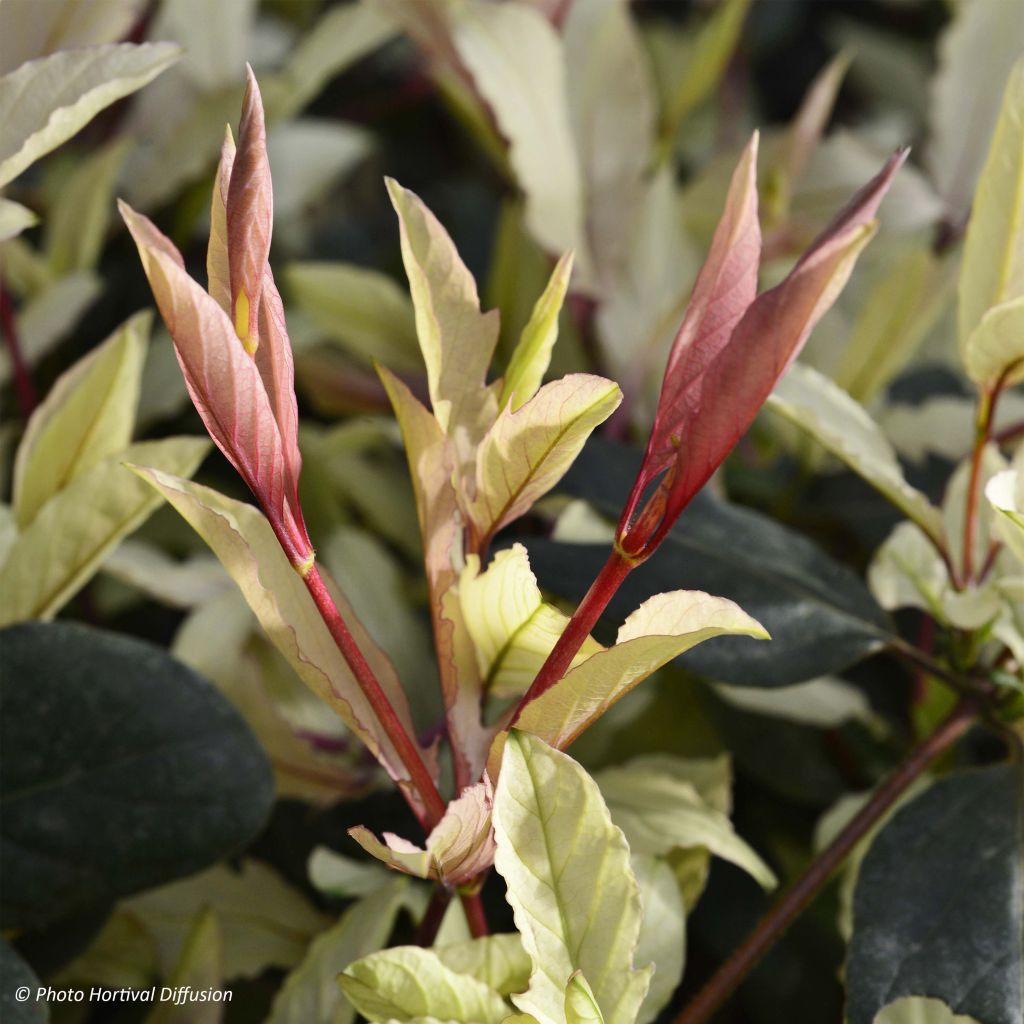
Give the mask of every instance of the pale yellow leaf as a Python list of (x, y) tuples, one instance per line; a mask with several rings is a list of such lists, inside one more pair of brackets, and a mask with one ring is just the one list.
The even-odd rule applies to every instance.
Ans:
[(72, 136), (101, 110), (118, 99), (141, 88), (177, 60), (180, 53), (179, 47), (166, 43), (124, 44), (103, 45), (69, 50), (27, 62), (0, 79), (0, 185), (12, 180), (34, 161)]
[(19, 527), (25, 529), (48, 499), (94, 465), (128, 446), (132, 435), (151, 318), (148, 312), (133, 316), (109, 338), (63, 374), (31, 416), (17, 454), (14, 473), (14, 507)]
[(47, 500), (17, 541), (0, 570), (0, 624), (37, 618), (49, 619), (89, 580), (116, 544), (139, 525), (161, 502), (156, 494), (122, 465), (127, 461), (143, 461), (172, 474), (191, 474), (209, 451), (209, 442), (201, 438), (180, 437), (134, 444), (92, 466)]

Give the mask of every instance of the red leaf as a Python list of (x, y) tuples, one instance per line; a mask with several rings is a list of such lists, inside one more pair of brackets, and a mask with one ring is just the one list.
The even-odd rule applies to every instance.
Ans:
[[(759, 234), (748, 222), (757, 212), (751, 195), (756, 138), (745, 152), (736, 171), (723, 216), (670, 358), (647, 452), (618, 528), (621, 547), (634, 556), (645, 557), (654, 550), (676, 519), (741, 438), (791, 362), (796, 358), (814, 326), (835, 300), (848, 279), (859, 254), (874, 233), (873, 218), (895, 174), (906, 158), (906, 151), (898, 152), (832, 221), (779, 285), (753, 300), (751, 276), (756, 274), (757, 255), (751, 259), (749, 245)], [(663, 473), (661, 483), (634, 521), (633, 515), (645, 491)]]

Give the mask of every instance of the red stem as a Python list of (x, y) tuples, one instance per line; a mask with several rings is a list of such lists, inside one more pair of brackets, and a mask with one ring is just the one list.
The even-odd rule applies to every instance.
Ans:
[(509, 723), (509, 728), (514, 727), (525, 707), (557, 683), (565, 674), (575, 656), (619, 587), (636, 563), (626, 557), (615, 547), (550, 653), (527, 692), (519, 703)]
[(36, 391), (26, 364), (24, 360), (13, 312), (13, 305), (10, 294), (4, 285), (0, 282), (0, 321), (11, 361), (14, 384), (18, 402), (23, 414), (26, 419), (31, 416), (38, 403)]
[(993, 434), (992, 440), (1001, 447), (1007, 446), (1018, 439), (1024, 436), (1024, 420), (1012, 424)]
[(414, 741), (405, 730), (383, 688), (357, 645), (314, 564), (303, 577), (307, 587), (325, 623), (389, 739), (409, 773), (410, 780), (423, 802), (423, 811), (410, 803), (426, 830), (433, 828), (445, 813), (446, 807)]
[(471, 935), (475, 938), (487, 937), (490, 933), (479, 892), (471, 895), (461, 894), (461, 900)]
[(744, 941), (675, 1020), (673, 1024), (704, 1024), (735, 992), (748, 973), (809, 905), (854, 848), (932, 762), (959, 739), (973, 722), (976, 712), (972, 701), (965, 698), (933, 733), (913, 750), (904, 762), (877, 788), (864, 806), (835, 839), (813, 862), (803, 876), (790, 887)]
[(439, 885), (435, 887), (423, 918), (418, 926), (414, 940), (416, 945), (427, 948), (433, 945), (451, 899), (451, 890)]

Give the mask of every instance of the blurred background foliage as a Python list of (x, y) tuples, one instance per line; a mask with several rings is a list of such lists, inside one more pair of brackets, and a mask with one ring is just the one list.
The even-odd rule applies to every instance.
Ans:
[[(636, 0), (518, 0), (513, 5), (417, 0), (335, 3), (318, 0), (93, 0), (0, 0), (0, 74), (56, 50), (119, 40), (176, 42), (184, 56), (137, 95), (117, 102), (6, 189), (41, 222), (0, 245), (4, 302), (37, 396), (151, 298), (132, 245), (113, 212), (118, 195), (155, 217), (202, 280), (210, 189), (224, 124), (237, 120), (246, 61), (252, 62), (266, 98), (275, 199), (273, 264), (285, 298), (302, 413), (303, 505), (322, 559), (343, 583), (363, 621), (393, 657), (424, 731), (438, 720), (436, 677), (420, 578), (418, 529), (398, 433), (371, 363), (378, 359), (423, 391), (422, 369), (385, 174), (417, 192), (445, 224), (479, 283), (484, 305), (500, 307), (505, 358), (560, 250), (577, 249), (577, 267), (551, 373), (593, 368), (621, 382), (627, 398), (605, 442), (643, 439), (665, 355), (720, 210), (734, 158), (754, 127), (762, 128), (761, 195), (769, 280), (778, 279), (839, 203), (903, 143), (915, 148), (881, 212), (882, 229), (803, 358), (835, 378), (883, 422), (914, 483), (936, 500), (971, 441), (974, 405), (956, 356), (954, 303), (960, 239), (1009, 68), (1024, 46), (1024, 5), (1014, 0)], [(19, 951), (48, 979), (126, 984), (200, 975), (216, 945), (218, 975), (236, 991), (224, 1021), (300, 1021), (274, 995), (347, 900), (380, 884), (371, 867), (309, 857), (322, 846), (353, 855), (347, 826), (414, 832), (401, 800), (258, 632), (251, 613), (199, 539), (167, 507), (158, 509), (61, 611), (59, 616), (158, 643), (217, 684), (258, 735), (275, 769), (278, 801), (267, 826), (239, 861), (19, 937)], [(734, 758), (736, 828), (786, 879), (810, 860), (819, 818), (846, 794), (869, 787), (947, 708), (949, 697), (885, 659), (795, 669), (773, 684), (813, 681), (817, 689), (752, 689), (715, 659), (672, 666), (621, 703), (572, 749), (591, 770), (647, 752)], [(887, 502), (766, 413), (712, 487), (818, 542), (802, 571), (813, 581), (841, 562), (860, 573), (897, 520)], [(839, 1021), (842, 1001), (837, 893), (831, 890), (772, 953), (720, 1020), (750, 1023)], [(673, 1005), (680, 1005), (758, 917), (767, 897), (735, 867), (715, 861), (703, 897), (688, 920), (687, 975)], [(577, 597), (558, 559), (545, 571), (545, 534), (578, 540), (602, 528), (572, 497), (596, 498), (583, 476), (620, 501), (632, 477), (600, 452), (523, 525), (540, 579), (563, 598)], [(162, 326), (156, 328), (145, 359), (136, 425), (139, 440), (202, 433)], [(4, 424), (0, 436), (8, 475), (27, 412), (6, 349), (0, 363)], [(56, 1008), (57, 1022), (144, 1020), (144, 1008)], [(214, 451), (197, 477), (236, 497), (246, 497), (228, 464)], [(1021, 420), (1024, 397), (1012, 392), (1001, 403), (998, 427)], [(486, 890), (487, 907), (497, 928), (512, 923), (500, 891)], [(660, 590), (683, 582), (667, 556)], [(482, 5), (505, 8), (503, 17), (467, 17)], [(899, 618), (904, 633), (921, 628), (916, 612)]]

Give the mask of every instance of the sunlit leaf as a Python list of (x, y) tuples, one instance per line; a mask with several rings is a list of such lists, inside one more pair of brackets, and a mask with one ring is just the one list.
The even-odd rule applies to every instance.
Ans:
[(47, 217), (45, 235), (45, 251), (53, 272), (58, 275), (77, 270), (92, 269), (97, 263), (110, 223), (117, 177), (128, 151), (128, 140), (120, 139), (109, 143), (84, 159), (62, 183), (56, 200)]
[(225, 979), (258, 977), (267, 968), (292, 969), (302, 961), (311, 940), (326, 930), (331, 919), (313, 907), (304, 895), (263, 862), (247, 858), (237, 871), (222, 864), (179, 882), (153, 889), (122, 904), (119, 909), (141, 923), (155, 940), (162, 964), (168, 969), (178, 961), (196, 917), (208, 909), (216, 915), (223, 941)]
[(502, 998), (485, 984), (468, 975), (458, 973), (445, 965), (434, 950), (405, 946), (374, 953), (349, 965), (338, 979), (344, 993), (360, 1013), (370, 1021), (389, 1021), (406, 1022), (425, 1017), (462, 1024), (500, 1024), (508, 1014), (508, 1006)]
[(287, 266), (284, 278), (285, 284), (297, 307), (306, 312), (323, 332), (353, 354), (367, 361), (375, 360), (396, 371), (418, 371), (423, 366), (417, 343), (415, 315), (407, 294), (389, 277), (377, 271), (352, 264), (300, 262)]
[(873, 1024), (981, 1024), (974, 1017), (954, 1013), (942, 1000), (917, 996), (908, 996), (891, 1003), (874, 1018)]
[(398, 914), (405, 902), (409, 886), (406, 879), (393, 878), (374, 892), (368, 893), (345, 911), (338, 923), (315, 938), (303, 960), (288, 976), (277, 993), (266, 1024), (354, 1024), (357, 1011), (349, 1002), (338, 983), (338, 975), (354, 961), (378, 950), (386, 943)]
[(669, 1002), (682, 977), (685, 957), (686, 910), (674, 872), (665, 860), (651, 855), (633, 853), (631, 864), (640, 889), (642, 909), (642, 919), (638, 943), (634, 959), (638, 963), (653, 963), (655, 967), (648, 991), (637, 1017), (638, 1024), (649, 1024)]
[[(310, 689), (325, 701), (374, 753), (395, 780), (401, 783), (408, 779), (407, 769), (377, 720), (302, 581), (290, 563), (265, 517), (253, 506), (224, 497), (214, 491), (146, 466), (138, 459), (138, 474), (177, 509), (214, 551), (240, 589), (269, 637)], [(356, 641), (380, 681), (408, 735), (415, 735), (404, 693), (390, 663), (355, 617), (340, 591), (333, 589), (332, 596)]]
[(614, 821), (623, 831), (634, 854), (665, 855), (676, 849), (706, 848), (713, 854), (740, 867), (767, 889), (777, 884), (774, 874), (758, 855), (736, 834), (727, 815), (704, 801), (693, 785), (679, 778), (642, 765), (605, 769), (595, 776)]
[(573, 254), (569, 252), (561, 257), (553, 270), (548, 284), (534, 306), (529, 320), (523, 330), (508, 366), (503, 383), (499, 403), (503, 408), (511, 402), (514, 413), (537, 394), (550, 362), (551, 354), (558, 335), (558, 318), (568, 287), (573, 265)]
[(985, 488), (985, 496), (997, 513), (995, 528), (1004, 541), (1022, 562), (1024, 562), (1024, 455), (1016, 460), (1016, 468), (998, 473), (991, 478)]
[[(565, 58), (561, 39), (539, 10), (522, 3), (494, 4), (473, 0), (457, 7), (451, 18), (451, 38), (460, 58), (472, 76), (475, 87), (493, 112), (499, 130), (509, 144), (509, 160), (526, 197), (526, 222), (536, 238), (552, 251), (576, 250), (579, 262), (584, 263), (582, 223), (583, 217), (580, 168), (572, 136), (566, 90)], [(527, 63), (521, 58), (524, 53), (531, 55)]]
[(141, 88), (177, 60), (180, 52), (177, 46), (165, 43), (130, 44), (124, 43), (73, 49), (28, 62), (0, 79), (0, 122), (3, 126), (0, 142), (0, 186), (12, 180), (34, 161), (72, 136), (101, 110), (118, 99)]
[(895, 453), (877, 425), (862, 406), (826, 377), (809, 367), (795, 364), (777, 385), (768, 402), (769, 406), (806, 431), (880, 492), (933, 538), (940, 539), (944, 532), (940, 514), (922, 493), (907, 483)]
[(584, 971), (607, 1024), (633, 1024), (648, 986), (649, 970), (632, 969), (640, 928), (641, 909), (638, 888), (629, 865), (629, 849), (621, 832), (613, 825), (596, 784), (575, 761), (526, 733), (514, 732), (508, 737), (495, 798), (496, 869), (503, 876), (523, 944), (534, 965), (527, 993), (512, 997), (516, 1007), (546, 1024), (564, 1024), (565, 990), (574, 971)]
[(737, 634), (766, 639), (768, 635), (758, 623), (730, 601), (698, 592), (676, 591), (652, 597), (629, 616), (619, 630), (616, 645), (595, 654), (567, 673), (561, 681), (525, 707), (516, 725), (524, 731), (535, 734), (556, 747), (563, 748), (613, 704), (649, 675), (685, 651), (714, 636)]
[[(484, 572), (479, 572), (479, 558), (470, 555), (459, 582), (459, 597), (464, 621), (472, 639), (485, 694), (498, 698), (524, 694), (569, 621), (565, 615), (542, 600), (541, 593), (530, 567), (526, 549), (517, 544), (510, 549), (499, 551)], [(595, 640), (587, 637), (572, 663), (574, 667), (603, 648)]]
[(523, 991), (528, 985), (532, 965), (518, 934), (497, 934), (469, 941), (435, 946), (435, 950), (444, 964), (458, 973), (476, 978), (503, 996)]
[(594, 429), (611, 415), (621, 400), (621, 392), (614, 382), (591, 375), (574, 374), (546, 385), (516, 413), (507, 405), (480, 444), (476, 460), (476, 493), (469, 510), (477, 538), (490, 538), (502, 528), (522, 515), (562, 478)]
[[(1024, 64), (1022, 60), (1012, 69), (1002, 97), (1002, 106), (978, 185), (977, 193), (967, 230), (960, 281), (959, 331), (961, 351), (973, 379), (984, 380), (976, 375), (979, 369), (972, 365), (973, 334), (991, 308), (1024, 296), (1024, 233), (1019, 229), (1024, 213)], [(991, 18), (1016, 18), (1024, 33), (1024, 18), (1017, 5), (982, 0), (960, 15), (964, 21), (989, 15), (985, 36), (994, 29)], [(987, 42), (984, 63), (986, 76), (992, 73), (994, 60)], [(965, 127), (957, 125), (955, 137), (959, 139)], [(970, 89), (982, 87), (975, 84), (973, 71)]]
[(604, 1018), (598, 1005), (592, 989), (581, 971), (575, 971), (570, 978), (565, 993), (565, 1018), (566, 1024), (604, 1024)]
[(660, 132), (664, 148), (668, 150), (682, 120), (713, 91), (723, 75), (740, 35), (750, 0), (722, 0), (712, 14), (685, 46), (685, 52), (673, 54), (674, 60), (658, 66), (664, 68), (662, 89), (665, 99)]
[(968, 212), (993, 128), (997, 120), (1000, 101), (1008, 75), (1021, 54), (1020, 39), (1024, 37), (1024, 6), (1000, 0), (981, 0), (957, 5), (952, 21), (938, 43), (938, 70), (931, 82), (931, 144), (926, 155), (931, 175), (952, 219), (958, 220)]
[(963, 353), (963, 360), (969, 377), (975, 382), (990, 387), (997, 383), (1007, 387), (1024, 380), (1024, 274), (1021, 276), (1021, 296), (988, 310), (967, 340)]
[(131, 318), (108, 339), (63, 374), (31, 416), (18, 451), (14, 476), (14, 507), (19, 527), (27, 527), (48, 499), (100, 461), (124, 449), (131, 439), (151, 318), (147, 312)]
[(485, 378), (498, 337), (498, 317), (494, 311), (481, 315), (475, 282), (442, 225), (418, 197), (389, 178), (388, 189), (400, 222), (402, 253), (414, 304), (417, 335), (427, 370), (433, 412), (444, 430), (451, 435), (460, 428), (476, 438), (488, 424), (480, 422), (488, 409), (490, 418), (496, 410), (493, 398), (484, 389)]
[(43, 505), (12, 549), (0, 571), (0, 623), (52, 617), (91, 577), (116, 544), (136, 528), (160, 503), (158, 497), (122, 465), (127, 461), (140, 461), (175, 475), (192, 474), (210, 449), (206, 439), (181, 437), (134, 444), (84, 471)]
[(31, 210), (20, 204), (4, 198), (0, 198), (0, 242), (6, 241), (17, 236), (27, 229), (38, 223), (38, 216)]

